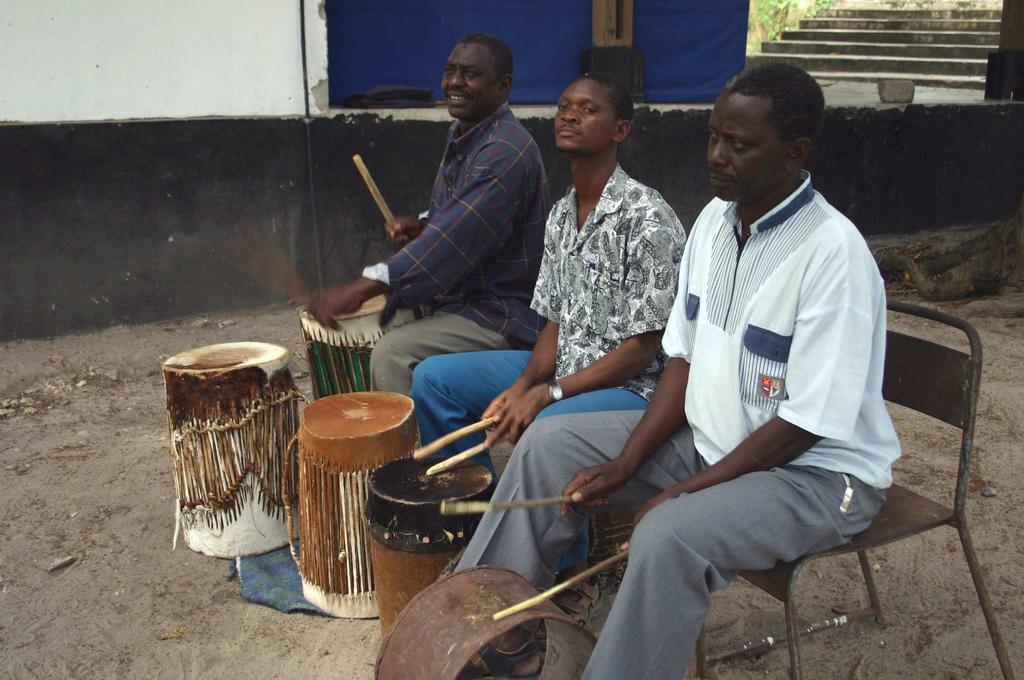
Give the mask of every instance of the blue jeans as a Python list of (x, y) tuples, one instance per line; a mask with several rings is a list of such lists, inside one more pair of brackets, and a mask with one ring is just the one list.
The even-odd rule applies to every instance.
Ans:
[[(421, 440), (427, 443), (478, 420), (491, 401), (510, 386), (521, 375), (532, 353), (525, 351), (499, 350), (431, 356), (420, 363), (413, 372), (412, 391)], [(556, 415), (605, 411), (646, 410), (648, 401), (625, 388), (606, 388), (573, 396), (551, 404), (537, 414), (536, 420)], [(557, 568), (563, 569), (587, 559), (588, 537), (585, 531), (562, 559)], [(439, 451), (436, 456), (447, 458), (482, 442), (485, 434), (476, 432)], [(485, 452), (472, 459), (495, 472), (489, 454)]]

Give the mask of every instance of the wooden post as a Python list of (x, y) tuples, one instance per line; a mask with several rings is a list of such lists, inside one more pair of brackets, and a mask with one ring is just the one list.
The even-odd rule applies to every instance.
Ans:
[(985, 94), (985, 99), (1001, 99), (1024, 100), (1024, 0), (1003, 0), (1000, 28), (999, 50), (988, 55)]
[[(1003, 0), (1003, 6), (1001, 20), (999, 48), (1003, 50), (1024, 51), (1024, 0)], [(596, 21), (595, 17), (595, 39), (597, 34)], [(595, 7), (599, 3), (595, 0)]]
[(592, 41), (594, 47), (605, 47), (620, 46), (631, 47), (633, 40), (633, 0), (592, 0)]

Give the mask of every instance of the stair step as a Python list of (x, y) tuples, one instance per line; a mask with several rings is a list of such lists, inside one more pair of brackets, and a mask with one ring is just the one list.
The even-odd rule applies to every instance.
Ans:
[(998, 49), (999, 36), (998, 32), (959, 32), (955, 31), (941, 32), (906, 31), (823, 29), (799, 29), (801, 30), (784, 31), (781, 36), (783, 40), (804, 41), (876, 43), (982, 45), (990, 47), (994, 50)]
[(810, 75), (820, 82), (829, 81), (852, 82), (865, 82), (876, 83), (881, 80), (893, 80), (897, 79), (912, 80), (916, 87), (926, 87), (979, 90), (985, 90), (985, 77), (977, 77), (953, 78), (945, 76), (929, 74), (883, 73), (843, 73), (824, 71), (811, 71)]
[(840, 0), (833, 6), (838, 9), (900, 9), (904, 10), (921, 9), (931, 10), (936, 9), (993, 9), (1000, 10), (1003, 6), (1003, 0)]
[(800, 20), (799, 25), (800, 29), (834, 29), (857, 30), (903, 30), (926, 31), (977, 31), (998, 32), (1000, 28), (1000, 20), (965, 20), (943, 19), (908, 20), (904, 19), (844, 19), (813, 18)]
[(1001, 9), (898, 9), (888, 8), (868, 9), (836, 8), (817, 13), (814, 18), (837, 18), (903, 20), (909, 19), (918, 20), (1001, 20)]
[(918, 58), (938, 60), (957, 59), (970, 59), (987, 60), (988, 54), (996, 49), (995, 46), (975, 45), (932, 45), (926, 44), (876, 43), (781, 40), (763, 42), (761, 48), (763, 54), (801, 54), (827, 56), (843, 55), (882, 56), (894, 58)]
[(974, 59), (950, 59), (936, 60), (930, 59), (840, 55), (836, 56), (793, 54), (761, 54), (748, 56), (748, 61), (765, 62), (769, 61), (787, 63), (800, 67), (807, 71), (831, 71), (848, 73), (863, 72), (915, 73), (922, 74), (944, 74), (951, 77), (972, 76), (984, 76), (987, 65), (986, 60)]

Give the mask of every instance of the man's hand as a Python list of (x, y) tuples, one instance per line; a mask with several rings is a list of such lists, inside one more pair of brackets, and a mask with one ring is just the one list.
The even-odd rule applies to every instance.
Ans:
[[(493, 418), (500, 424), (509, 404), (519, 399), (529, 388), (523, 381), (518, 380), (494, 398), (482, 414), (480, 419)], [(496, 443), (504, 433), (504, 429), (499, 433), (496, 425), (487, 430), (486, 443), (488, 447)]]
[[(543, 383), (529, 388), (516, 395), (512, 395), (504, 401), (499, 414), (495, 412), (494, 417), (498, 418), (498, 423), (488, 435), (488, 440), (495, 443), (503, 436), (507, 437), (510, 443), (515, 444), (529, 425), (533, 422), (539, 412), (552, 402), (547, 384)], [(492, 410), (489, 405), (488, 411)], [(502, 395), (494, 400), (500, 399)]]
[(388, 290), (387, 286), (377, 281), (360, 278), (346, 284), (323, 290), (315, 296), (307, 307), (307, 311), (316, 318), (318, 322), (333, 329), (337, 329), (339, 324), (333, 318), (337, 315), (353, 313), (359, 309), (365, 301)]
[(387, 233), (389, 243), (394, 250), (399, 250), (421, 234), (426, 223), (426, 220), (420, 220), (419, 218), (410, 216), (401, 216), (396, 218), (394, 222), (389, 223), (385, 223), (385, 229)]
[[(606, 504), (610, 495), (624, 486), (634, 473), (636, 469), (625, 463), (620, 458), (607, 463), (580, 469), (573, 477), (562, 492), (562, 496), (571, 496), (574, 504), (593, 506)], [(562, 516), (568, 516), (570, 510), (568, 504), (562, 504)]]

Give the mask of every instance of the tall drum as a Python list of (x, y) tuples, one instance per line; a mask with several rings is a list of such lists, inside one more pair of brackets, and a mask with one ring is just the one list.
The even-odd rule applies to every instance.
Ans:
[(304, 310), (300, 312), (300, 327), (308, 357), (313, 391), (316, 398), (335, 394), (370, 390), (370, 356), (375, 345), (386, 332), (414, 320), (414, 313), (407, 309), (398, 309), (388, 325), (378, 323), (387, 298), (382, 295), (369, 299), (355, 313), (334, 317), (339, 329), (334, 329), (321, 325), (314, 317)]
[(364, 517), (371, 473), (384, 463), (411, 455), (418, 443), (418, 433), (411, 398), (388, 392), (357, 392), (326, 397), (316, 401), (305, 410), (298, 435), (299, 503), (301, 550), (299, 569), (306, 599), (332, 615), (356, 618), (371, 618), (378, 616), (378, 605)]
[(287, 535), (281, 494), (282, 478), (290, 472), (285, 463), (287, 445), (297, 430), (299, 394), (288, 368), (291, 352), (279, 345), (257, 342), (237, 342), (200, 347), (174, 356), (163, 363), (177, 505), (176, 540), (180, 528), (187, 546), (200, 553), (220, 557), (260, 554), (287, 544)]
[(431, 476), (426, 475), (426, 470), (438, 460), (434, 458), (422, 460), (403, 459), (387, 463), (371, 475), (367, 515), (372, 541), (371, 554), (377, 587), (382, 630), (386, 632), (398, 614), (414, 596), (436, 581), (450, 561), (467, 545), (480, 519), (479, 515), (440, 515), (442, 501), (486, 500), (490, 495), (493, 476), (485, 466), (468, 464)]

